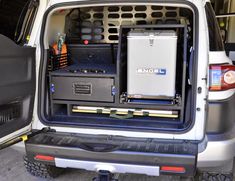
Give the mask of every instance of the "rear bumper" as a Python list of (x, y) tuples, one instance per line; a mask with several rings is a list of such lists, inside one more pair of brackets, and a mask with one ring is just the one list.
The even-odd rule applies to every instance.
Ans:
[[(187, 176), (191, 176), (195, 174), (196, 166), (197, 153), (195, 152), (197, 148), (196, 144), (180, 142), (176, 143), (170, 143), (169, 141), (153, 140), (144, 140), (125, 139), (121, 137), (112, 139), (105, 136), (102, 136), (98, 138), (92, 138), (89, 144), (87, 138), (81, 138), (82, 135), (63, 135), (55, 133), (50, 134), (41, 134), (32, 138), (26, 142), (26, 151), (29, 158), (34, 160), (36, 155), (43, 155), (55, 157), (54, 162), (48, 162), (49, 164), (53, 164), (59, 167), (63, 167), (83, 169), (94, 171), (105, 170), (115, 173), (127, 173), (144, 174), (154, 176), (162, 175), (166, 174)], [(184, 168), (184, 171), (180, 172), (174, 171), (169, 171), (161, 170), (162, 166), (172, 166)], [(98, 144), (95, 152), (93, 148), (91, 142)], [(102, 144), (107, 146), (106, 151), (101, 151)], [(102, 139), (107, 144), (101, 143)], [(154, 148), (151, 146), (154, 145)]]
[[(219, 135), (207, 135), (207, 144), (205, 149), (202, 153), (197, 153), (198, 145), (194, 143), (186, 143), (182, 141), (173, 141), (148, 139), (136, 140), (132, 138), (127, 139), (122, 137), (114, 138), (103, 136), (99, 136), (96, 138), (87, 136), (79, 135), (55, 133), (45, 133), (35, 136), (26, 142), (26, 151), (29, 158), (33, 159), (37, 154), (51, 156), (55, 157), (54, 162), (47, 162), (59, 167), (63, 167), (83, 169), (94, 171), (105, 170), (116, 173), (129, 173), (144, 174), (154, 176), (166, 174), (170, 174), (190, 176), (195, 174), (196, 167), (202, 170), (206, 170), (211, 169), (215, 171), (216, 168), (226, 167), (227, 170), (232, 169), (232, 164), (235, 153), (235, 128), (230, 133)], [(181, 173), (177, 173), (161, 171), (161, 166), (176, 166), (185, 168), (185, 172)], [(98, 145), (94, 150), (91, 143), (97, 143)]]
[(234, 129), (230, 131), (230, 135), (229, 133), (225, 135), (207, 135), (208, 142), (206, 148), (203, 152), (199, 153), (198, 156), (197, 166), (199, 169), (225, 167), (229, 167), (229, 163), (232, 170), (232, 166), (233, 160), (235, 156), (235, 129)]

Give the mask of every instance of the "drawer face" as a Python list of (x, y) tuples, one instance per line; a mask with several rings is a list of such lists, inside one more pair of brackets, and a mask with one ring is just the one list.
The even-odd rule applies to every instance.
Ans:
[(50, 85), (53, 87), (52, 95), (52, 99), (63, 100), (72, 100), (85, 101), (106, 102), (112, 102), (114, 101), (114, 97), (112, 94), (112, 88), (114, 84), (114, 82), (113, 78), (97, 78), (75, 77), (68, 77), (52, 76)]

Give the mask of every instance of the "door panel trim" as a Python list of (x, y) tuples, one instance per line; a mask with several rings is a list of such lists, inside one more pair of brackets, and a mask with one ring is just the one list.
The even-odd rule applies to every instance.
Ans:
[[(11, 40), (3, 35), (0, 35), (0, 98), (0, 108), (9, 107), (13, 106), (16, 102), (19, 106), (20, 115), (16, 117), (9, 118), (13, 112), (9, 111), (9, 117), (5, 111), (3, 116), (0, 114), (0, 132), (0, 142), (4, 142), (5, 140), (12, 139), (16, 136), (19, 135), (29, 129), (32, 119), (35, 94), (36, 82), (36, 75), (35, 52), (35, 48), (21, 46), (17, 45)], [(7, 119), (7, 121), (3, 118), (4, 115)]]

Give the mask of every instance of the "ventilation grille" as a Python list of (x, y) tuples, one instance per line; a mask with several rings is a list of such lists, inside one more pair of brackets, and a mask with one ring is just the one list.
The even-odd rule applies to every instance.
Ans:
[(87, 40), (96, 43), (117, 43), (118, 41), (119, 30), (121, 25), (137, 25), (148, 24), (179, 23), (185, 17), (180, 17), (180, 8), (173, 7), (157, 6), (111, 6), (109, 7), (93, 7), (83, 8), (77, 9), (70, 13), (69, 16), (70, 23), (66, 25), (70, 28), (66, 30), (69, 38), (76, 37), (80, 37), (80, 41)]
[(16, 119), (19, 119), (21, 115), (21, 109), (20, 104), (9, 104), (11, 105), (1, 106), (0, 107), (0, 125), (2, 125), (12, 121)]
[(90, 84), (79, 83), (75, 83), (74, 85), (73, 83), (74, 94), (77, 95), (91, 95), (91, 89), (92, 85)]

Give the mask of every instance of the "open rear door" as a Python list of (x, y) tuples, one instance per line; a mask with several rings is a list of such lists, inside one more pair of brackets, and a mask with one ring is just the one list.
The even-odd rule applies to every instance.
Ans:
[(30, 124), (32, 120), (35, 92), (36, 75), (35, 70), (35, 48), (19, 46), (15, 44), (12, 40), (0, 34), (0, 144), (17, 137), (25, 133), (30, 130)]

